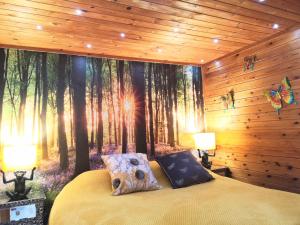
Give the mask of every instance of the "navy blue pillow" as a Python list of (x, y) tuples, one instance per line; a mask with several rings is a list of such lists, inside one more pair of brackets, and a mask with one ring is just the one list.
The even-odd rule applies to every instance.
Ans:
[(173, 188), (178, 188), (190, 186), (196, 184), (204, 183), (210, 181), (214, 179), (202, 166), (191, 153), (190, 151), (183, 151), (185, 152), (180, 152), (156, 157), (156, 160), (159, 164), (170, 181)]

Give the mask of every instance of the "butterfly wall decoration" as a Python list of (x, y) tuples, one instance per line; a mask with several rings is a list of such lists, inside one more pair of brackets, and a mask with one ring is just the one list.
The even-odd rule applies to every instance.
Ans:
[(280, 111), (283, 107), (283, 104), (284, 102), (290, 105), (291, 104), (297, 104), (296, 100), (295, 99), (294, 93), (291, 87), (290, 81), (289, 81), (288, 77), (285, 77), (282, 81), (280, 85), (277, 90), (266, 90), (264, 93), (264, 94), (267, 98), (267, 99), (271, 104), (273, 108), (275, 108), (276, 111), (279, 116)]
[(221, 95), (221, 99), (226, 110), (230, 109), (228, 108), (233, 108), (234, 110), (235, 106), (235, 100), (234, 95), (234, 91), (233, 89), (229, 91), (226, 95), (222, 96)]
[(257, 59), (257, 56), (255, 55), (251, 55), (253, 56), (248, 56), (244, 58), (244, 67), (243, 65), (244, 72), (248, 70), (252, 70), (253, 72), (255, 64)]

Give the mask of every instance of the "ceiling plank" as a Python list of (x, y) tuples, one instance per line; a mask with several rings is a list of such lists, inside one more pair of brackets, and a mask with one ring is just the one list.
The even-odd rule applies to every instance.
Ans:
[[(271, 15), (273, 15), (279, 17), (284, 18), (298, 22), (300, 22), (300, 10), (297, 11), (298, 13), (286, 10), (286, 4), (282, 4), (282, 8), (281, 8), (272, 7), (279, 4), (270, 3), (266, 4), (262, 3), (258, 3), (257, 1), (249, 0), (218, 0), (220, 1), (228, 3), (234, 5), (253, 10)], [(289, 5), (289, 9), (293, 7), (296, 9), (299, 9), (299, 5), (298, 7), (296, 3), (295, 5), (294, 3), (299, 0), (294, 0)]]
[[(61, 19), (71, 21), (80, 21), (85, 22), (84, 26), (91, 26), (90, 22), (91, 23), (96, 24), (114, 23), (114, 27), (120, 32), (124, 27), (127, 31), (126, 26), (133, 26), (137, 28), (133, 30), (133, 32), (142, 28), (145, 28), (144, 32), (148, 32), (152, 34), (154, 29), (160, 32), (168, 32), (171, 38), (174, 36), (174, 27), (177, 26), (157, 25), (156, 23), (144, 22), (143, 24), (139, 24), (135, 23), (133, 19), (120, 21), (118, 17), (103, 15), (96, 14), (91, 12), (87, 12), (84, 18), (80, 18), (74, 15), (74, 10), (68, 12), (68, 10), (62, 7), (59, 12), (52, 11), (40, 9), (34, 9), (25, 7), (6, 4), (2, 6), (2, 15), (9, 14), (16, 16), (25, 18), (37, 16), (45, 18), (48, 17), (46, 21), (53, 21), (53, 24), (57, 19)], [(211, 42), (211, 39), (217, 37), (221, 40), (246, 44), (253, 43), (253, 40), (246, 39), (242, 37), (233, 37), (232, 31), (225, 34), (218, 35), (207, 32), (207, 29), (203, 28), (201, 31), (196, 30), (182, 29), (175, 36), (190, 35), (191, 39), (204, 40)], [(106, 27), (112, 27), (112, 24), (108, 24), (110, 25)]]
[[(181, 9), (172, 7), (172, 5), (159, 4), (143, 0), (135, 1), (137, 0), (117, 0), (117, 2), (127, 5), (131, 7), (137, 7), (152, 11), (169, 14), (171, 15), (184, 17), (202, 21), (210, 21), (217, 24), (226, 24), (229, 26), (238, 27), (238, 28), (254, 30), (261, 32), (268, 32), (266, 33), (272, 32), (271, 26), (269, 24), (264, 27), (258, 24), (256, 20), (255, 24), (251, 24), (244, 21), (237, 21), (232, 18), (232, 14), (225, 16), (228, 18), (223, 18), (219, 16), (213, 15), (208, 7), (205, 11), (209, 13), (209, 15), (198, 9), (194, 9), (194, 11)], [(106, 0), (111, 2), (115, 2), (115, 0)], [(163, 4), (165, 2), (162, 0)]]
[(196, 12), (200, 12), (204, 13), (208, 15), (212, 15), (227, 19), (229, 18), (236, 21), (251, 24), (258, 26), (271, 27), (272, 23), (277, 20), (279, 22), (283, 25), (288, 25), (291, 21), (284, 18), (278, 18), (278, 16), (275, 16), (250, 9), (244, 8), (239, 6), (226, 3), (220, 1), (198, 0), (180, 0), (176, 1), (172, 0), (146, 0), (148, 1), (157, 3), (162, 4), (170, 5), (187, 10), (190, 10)]
[(241, 15), (235, 13), (218, 10), (214, 8), (211, 8), (200, 5), (193, 4), (186, 2), (174, 0), (146, 0), (144, 1), (142, 0), (137, 2), (142, 3), (148, 4), (149, 9), (150, 8), (159, 8), (167, 10), (175, 14), (183, 13), (183, 12), (187, 14), (191, 12), (200, 14), (204, 14), (210, 16), (216, 17), (247, 24), (256, 26), (260, 27), (271, 28), (270, 23), (270, 22), (252, 17)]
[[(85, 42), (80, 40), (66, 37), (62, 37), (58, 35), (54, 36), (46, 35), (34, 35), (34, 37), (29, 34), (21, 32), (23, 31), (15, 32), (11, 33), (10, 31), (4, 33), (0, 26), (0, 32), (5, 34), (0, 36), (0, 47), (14, 47), (35, 50), (45, 51), (59, 53), (64, 53), (93, 56), (104, 57), (116, 58), (123, 59), (132, 59), (142, 61), (163, 62), (183, 64), (191, 64), (195, 57), (195, 52), (182, 50), (169, 53), (169, 51), (164, 51), (160, 53), (151, 51), (139, 51), (139, 49), (130, 47), (123, 48), (124, 46), (109, 44), (103, 42), (103, 46), (93, 46), (92, 50), (84, 47)], [(211, 58), (215, 57), (215, 54), (208, 56), (209, 53), (205, 53), (205, 57)], [(40, 42), (43, 42), (43, 48), (40, 47)], [(200, 65), (199, 59), (198, 62), (194, 65)], [(199, 55), (197, 52), (197, 56)]]
[[(31, 18), (31, 15), (27, 15), (23, 17), (17, 17), (16, 14), (10, 12), (9, 15), (6, 11), (3, 15), (3, 10), (0, 9), (0, 20), (6, 21), (32, 24), (33, 29), (38, 24), (43, 24), (45, 30), (46, 29), (60, 31), (68, 34), (69, 29), (72, 29), (71, 32), (76, 33), (84, 32), (96, 35), (103, 35), (112, 31), (113, 36), (110, 36), (110, 38), (120, 38), (119, 34), (120, 28), (118, 25), (115, 30), (111, 30), (111, 26), (106, 26), (104, 23), (94, 24), (91, 26), (78, 25), (78, 23), (71, 21), (59, 20), (56, 18), (49, 23), (49, 18), (42, 16)], [(158, 32), (155, 34), (149, 32), (144, 36), (138, 35), (140, 36), (135, 35), (135, 40), (138, 41), (148, 38), (155, 38), (151, 41), (154, 42), (163, 44), (163, 42), (168, 43), (173, 43), (177, 40), (177, 44), (182, 43), (186, 43), (186, 44), (194, 47), (199, 46), (199, 47), (203, 46), (204, 49), (212, 49), (224, 51), (231, 51), (240, 47), (244, 45), (232, 42), (222, 41), (222, 46), (214, 44), (211, 39), (202, 38), (196, 37), (191, 37), (181, 34), (177, 34), (165, 32)], [(142, 35), (144, 29), (140, 29)], [(129, 38), (132, 33), (128, 32)]]
[[(294, 0), (269, 0), (262, 4), (252, 0), (137, 0), (0, 0), (0, 46), (13, 46), (22, 48), (47, 50), (51, 52), (62, 52), (87, 55), (111, 57), (127, 59), (141, 59), (145, 61), (199, 64), (205, 62), (212, 61), (265, 39), (273, 35), (283, 32), (298, 23), (299, 14), (296, 10), (300, 5)], [(281, 25), (279, 29), (271, 29), (275, 22)], [(75, 9), (81, 9), (83, 13), (79, 16), (75, 14)], [(43, 26), (42, 30), (35, 29), (38, 24)], [(91, 49), (86, 48), (87, 43), (93, 44)], [(120, 32), (124, 32), (126, 37), (120, 38)], [(219, 43), (213, 43), (216, 38)], [(291, 4), (295, 3), (294, 9)]]

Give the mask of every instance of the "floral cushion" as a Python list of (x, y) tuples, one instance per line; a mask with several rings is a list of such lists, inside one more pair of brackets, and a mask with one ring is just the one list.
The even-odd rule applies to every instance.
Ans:
[(113, 195), (119, 195), (132, 192), (143, 191), (156, 190), (161, 188), (153, 173), (151, 170), (149, 163), (145, 154), (137, 153), (130, 153), (126, 154), (116, 154), (101, 156), (110, 174), (112, 182)]

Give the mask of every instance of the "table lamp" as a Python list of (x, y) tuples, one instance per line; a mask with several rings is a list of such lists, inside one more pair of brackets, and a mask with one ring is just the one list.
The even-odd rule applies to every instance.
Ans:
[[(4, 146), (3, 162), (4, 168), (0, 171), (3, 176), (3, 183), (6, 184), (10, 183), (14, 183), (14, 190), (6, 191), (6, 195), (9, 197), (10, 201), (16, 201), (20, 200), (27, 199), (27, 195), (30, 191), (32, 187), (26, 187), (26, 181), (33, 180), (36, 162), (36, 146), (27, 144), (28, 145), (8, 145)], [(5, 172), (14, 172), (15, 178), (7, 180), (6, 177)], [(26, 171), (30, 168), (31, 170), (31, 174), (29, 178), (25, 177)]]
[(198, 134), (194, 134), (195, 147), (197, 148), (199, 155), (199, 156), (202, 160), (202, 164), (205, 168), (210, 169), (212, 164), (212, 162), (207, 158), (210, 156), (215, 156), (215, 151), (213, 155), (210, 155), (209, 152), (210, 150), (214, 150), (216, 149), (215, 134), (216, 133), (196, 133)]

